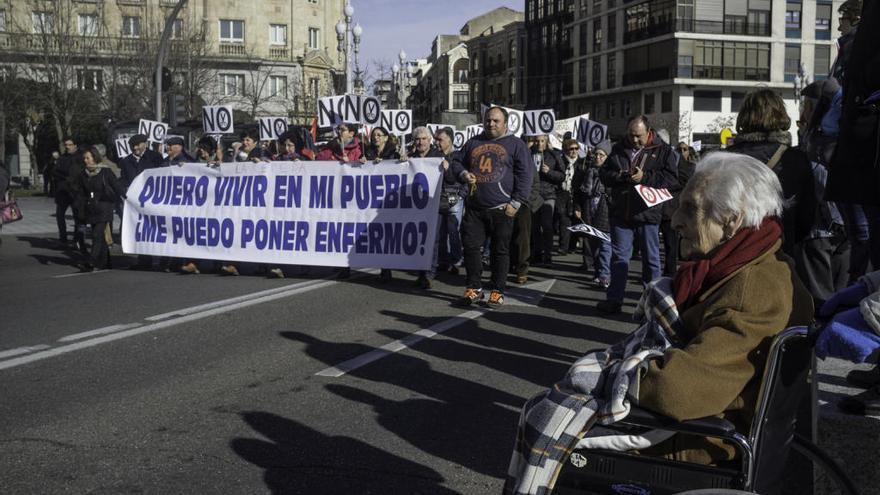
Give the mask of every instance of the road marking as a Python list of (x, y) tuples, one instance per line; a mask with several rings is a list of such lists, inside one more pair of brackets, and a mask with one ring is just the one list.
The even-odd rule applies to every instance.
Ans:
[(45, 349), (52, 347), (48, 345), (36, 345), (32, 346), (16, 348), (0, 352), (0, 359), (3, 359), (33, 352)]
[[(233, 311), (243, 308), (327, 287), (339, 283), (336, 279), (327, 278), (312, 281), (308, 284), (294, 284), (276, 290), (264, 291), (236, 298), (236, 302), (225, 304), (217, 308), (215, 302), (200, 307), (212, 306), (211, 308), (195, 313), (189, 312), (190, 308), (183, 308), (173, 314), (189, 313), (181, 316), (133, 328), (112, 330), (112, 333), (102, 335), (58, 347), (42, 346), (34, 346), (25, 351), (14, 349), (2, 352), (9, 353), (15, 351), (15, 355), (3, 356), (13, 358), (0, 361), (0, 370), (12, 368), (39, 361), (64, 354), (139, 335)], [(349, 280), (378, 272), (378, 270), (357, 270)], [(73, 335), (105, 331), (111, 327), (107, 327)], [(39, 351), (24, 356), (20, 355), (28, 352)]]
[(63, 278), (67, 278), (87, 275), (91, 275), (101, 273), (105, 273), (111, 270), (102, 269), (100, 270), (96, 270), (89, 272), (79, 272), (67, 274), (53, 276), (52, 278), (57, 278), (55, 279)]
[[(410, 348), (421, 341), (435, 336), (481, 316), (491, 310), (484, 307), (465, 312), (426, 328), (421, 329), (408, 336), (384, 345), (376, 349), (339, 364), (316, 373), (316, 376), (321, 376), (337, 378), (359, 368), (397, 352)], [(555, 278), (519, 288), (508, 289), (505, 299), (505, 305), (524, 306), (537, 306), (543, 297), (555, 283)]]
[(79, 340), (90, 337), (117, 332), (118, 331), (124, 330), (141, 326), (141, 323), (131, 323), (127, 324), (119, 324), (88, 331), (66, 336), (58, 339), (58, 342), (67, 342)]

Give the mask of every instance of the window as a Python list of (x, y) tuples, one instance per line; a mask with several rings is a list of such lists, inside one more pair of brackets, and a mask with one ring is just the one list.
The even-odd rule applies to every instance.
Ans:
[(314, 104), (316, 104), (320, 94), (320, 80), (317, 78), (310, 78), (308, 86), (309, 90), (309, 95), (313, 101)]
[(5, 9), (0, 9), (0, 32), (5, 32), (6, 30), (6, 13)]
[(655, 104), (655, 93), (645, 93), (644, 96), (644, 109), (643, 114), (651, 114), (656, 111)]
[(286, 98), (288, 93), (287, 90), (287, 76), (270, 76), (270, 88), (271, 96), (275, 97), (279, 97)]
[(586, 59), (579, 60), (578, 69), (578, 93), (587, 93), (587, 63)]
[(309, 3), (316, 4), (318, 3), (318, 0), (308, 0)]
[(310, 27), (308, 30), (309, 38), (309, 48), (314, 50), (320, 48), (319, 29)]
[(239, 43), (244, 42), (245, 28), (245, 24), (243, 20), (230, 20), (222, 19), (219, 21), (220, 27), (220, 42), (235, 42)]
[(730, 113), (737, 113), (740, 111), (743, 101), (745, 97), (746, 93), (742, 92), (731, 92), (731, 97), (730, 106), (731, 104)]
[(612, 88), (616, 86), (616, 54), (609, 54), (607, 61), (607, 87)]
[(600, 18), (596, 18), (593, 22), (593, 51), (601, 51), (602, 39), (603, 35)]
[(49, 34), (54, 33), (54, 14), (50, 12), (42, 12), (36, 11), (32, 13), (34, 33), (39, 34)]
[(96, 36), (98, 33), (98, 18), (97, 14), (78, 14), (78, 34), (81, 36)]
[(784, 78), (786, 82), (793, 82), (799, 71), (801, 51), (800, 45), (786, 44), (785, 49), (784, 74)]
[(822, 79), (828, 74), (831, 60), (831, 47), (828, 45), (816, 45), (814, 55), (814, 79)]
[(818, 3), (816, 9), (816, 29), (815, 38), (821, 40), (831, 40), (831, 28), (832, 6), (831, 4)]
[(704, 111), (721, 112), (721, 91), (716, 91), (698, 90), (693, 92), (694, 101), (693, 105), (694, 107), (694, 111)]
[(613, 118), (617, 117), (617, 101), (607, 101), (606, 104), (607, 110), (607, 114), (608, 118)]
[(601, 82), (600, 65), (600, 61), (599, 57), (594, 57), (592, 65), (592, 91), (599, 91), (600, 89)]
[(680, 40), (678, 52), (679, 67), (678, 71), (679, 77), (689, 77), (701, 79), (714, 79), (760, 81), (770, 81), (770, 45), (766, 43), (736, 42), (700, 40)]
[(466, 58), (461, 58), (456, 61), (453, 65), (453, 82), (456, 84), (468, 84), (468, 70), (469, 60)]
[(508, 55), (509, 65), (513, 66), (517, 65), (516, 60), (517, 62), (517, 45), (516, 47), (517, 41), (515, 40), (510, 40), (508, 44)]
[(467, 110), (469, 101), (469, 91), (453, 91), (453, 109), (462, 110)]
[(270, 24), (269, 29), (269, 41), (270, 45), (287, 45), (287, 25), (277, 24)]
[(77, 85), (80, 90), (102, 91), (103, 87), (103, 72), (99, 70), (79, 69), (81, 70), (77, 70)]
[(801, 3), (797, 2), (787, 2), (786, 7), (785, 21), (786, 29), (786, 37), (795, 38), (800, 38), (801, 34)]
[(224, 96), (242, 96), (244, 92), (244, 75), (238, 74), (219, 74), (221, 89), (221, 94)]
[(607, 16), (607, 45), (609, 48), (615, 46), (616, 42), (616, 36), (617, 12), (615, 11)]
[(665, 113), (673, 111), (672, 92), (670, 91), (663, 91), (661, 94), (661, 112)]
[(622, 112), (622, 116), (626, 117), (630, 117), (632, 115), (631, 104), (631, 100), (629, 99), (623, 99), (622, 101), (621, 99)]
[(509, 77), (508, 85), (509, 89), (509, 96), (511, 100), (512, 101), (516, 94), (516, 79), (515, 77), (512, 73)]
[(135, 16), (122, 16), (122, 24), (121, 35), (124, 37), (130, 37), (135, 38), (140, 37), (140, 18)]
[(579, 26), (579, 50), (578, 54), (582, 56), (587, 54), (588, 48), (588, 41), (587, 24), (582, 22)]
[(183, 23), (183, 19), (175, 19), (172, 26), (171, 39), (182, 39), (184, 34)]
[(678, 57), (678, 77), (687, 78), (693, 78), (693, 55), (682, 55)]

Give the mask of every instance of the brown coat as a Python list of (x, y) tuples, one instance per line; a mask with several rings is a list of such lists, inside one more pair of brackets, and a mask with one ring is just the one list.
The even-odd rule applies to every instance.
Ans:
[[(639, 405), (679, 420), (684, 420), (719, 415), (732, 422), (740, 432), (747, 433), (753, 416), (767, 353), (773, 337), (787, 327), (810, 324), (813, 313), (811, 297), (795, 274), (791, 260), (780, 251), (780, 241), (769, 251), (727, 277), (702, 294), (697, 303), (682, 313), (684, 348), (669, 349), (662, 359), (653, 362), (640, 383)], [(734, 458), (734, 448), (720, 442), (678, 435), (642, 453), (707, 464)]]

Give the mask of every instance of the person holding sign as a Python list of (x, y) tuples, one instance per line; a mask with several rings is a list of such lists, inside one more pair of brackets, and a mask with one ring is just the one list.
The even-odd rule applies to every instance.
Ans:
[(311, 150), (304, 146), (296, 131), (290, 129), (280, 135), (278, 139), (280, 146), (279, 154), (272, 157), (272, 161), (295, 161), (306, 160), (310, 161), (315, 159), (315, 153)]
[[(572, 181), (572, 188), (574, 192), (574, 215), (578, 220), (606, 233), (611, 231), (609, 219), (609, 192), (600, 179), (600, 172), (605, 164), (613, 146), (608, 140), (604, 140), (595, 147), (590, 154), (589, 161), (575, 171), (575, 175)], [(583, 251), (584, 267), (593, 266), (595, 273), (593, 283), (605, 289), (609, 287), (610, 281), (611, 244), (607, 241), (594, 236), (584, 236), (583, 243)]]
[(121, 184), (127, 189), (133, 180), (144, 170), (161, 166), (163, 159), (161, 155), (148, 147), (148, 140), (146, 135), (142, 134), (137, 134), (128, 139), (129, 146), (132, 152), (127, 156), (121, 159), (119, 163), (121, 171)]
[(629, 262), (634, 245), (638, 247), (642, 255), (642, 282), (647, 284), (660, 276), (659, 225), (662, 219), (662, 205), (648, 207), (634, 187), (641, 184), (656, 189), (669, 188), (677, 184), (677, 177), (679, 157), (670, 146), (662, 141), (650, 127), (647, 117), (640, 115), (628, 120), (626, 139), (613, 147), (607, 163), (600, 173), (601, 181), (611, 189), (611, 200), (610, 217), (612, 245), (611, 278), (605, 301), (601, 301), (596, 307), (601, 311), (611, 314), (620, 312), (622, 305), (627, 281)]
[[(413, 146), (410, 158), (444, 157), (444, 153), (438, 150), (431, 145), (431, 135), (427, 127), (421, 126), (413, 129)], [(417, 280), (417, 285), (424, 289), (430, 289), (432, 286), (432, 281), (436, 276), (439, 257), (439, 244), (441, 225), (444, 221), (442, 213), (438, 211), (437, 235), (435, 237), (435, 243), (433, 251), (431, 269), (425, 271), (421, 271)], [(444, 180), (446, 176), (449, 166), (448, 162), (444, 160), (441, 165), (444, 167)], [(442, 203), (439, 208), (443, 209)]]
[(493, 289), (488, 298), (489, 306), (501, 306), (504, 302), (504, 292), (510, 263), (509, 248), (513, 226), (513, 219), (522, 204), (527, 204), (535, 171), (535, 167), (527, 147), (521, 139), (507, 133), (507, 113), (502, 107), (492, 107), (485, 113), (483, 132), (469, 140), (458, 155), (454, 155), (452, 165), (453, 173), (460, 181), (470, 185), (462, 225), (462, 239), (467, 276), (466, 289), (459, 303), (469, 305), (483, 299), (481, 249), (487, 237), (491, 238), (491, 265)]
[(321, 161), (331, 161), (335, 160), (344, 163), (356, 162), (360, 160), (362, 155), (362, 151), (360, 142), (356, 135), (357, 133), (357, 124), (343, 123), (335, 127), (336, 138), (327, 143), (318, 153), (316, 160)]

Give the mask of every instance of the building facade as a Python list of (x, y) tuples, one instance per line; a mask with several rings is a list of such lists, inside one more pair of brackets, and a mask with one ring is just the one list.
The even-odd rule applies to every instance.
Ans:
[[(165, 107), (175, 113), (178, 121), (197, 117), (203, 105), (229, 104), (249, 120), (257, 116), (285, 115), (294, 121), (305, 122), (315, 116), (316, 98), (333, 94), (344, 85), (344, 62), (338, 50), (335, 24), (343, 16), (344, 0), (262, 0), (258, 4), (229, 0), (193, 0), (186, 3), (171, 27), (171, 39), (165, 66), (171, 70), (171, 83)], [(153, 117), (153, 76), (160, 35), (177, 0), (122, 0), (112, 1), (60, 0), (0, 0), (0, 66), (7, 77), (31, 79), (62, 91), (62, 98), (85, 95), (107, 119), (119, 120)], [(67, 132), (71, 122), (59, 122), (60, 130)], [(16, 163), (22, 163), (27, 157), (17, 156)]]
[(469, 109), (474, 112), (478, 112), (480, 103), (485, 102), (501, 105), (511, 108), (524, 109), (525, 105), (524, 77), (525, 79), (524, 50), (526, 34), (524, 22), (518, 21), (505, 26), (499, 31), (473, 38), (467, 44), (470, 69), (468, 76), (470, 84), (470, 100), (474, 106)]
[(658, 0), (652, 1), (578, 0), (572, 24), (572, 56), (566, 60), (571, 76), (570, 90), (564, 94), (565, 113), (572, 116), (589, 112), (594, 120), (607, 123), (612, 134), (622, 134), (628, 117), (641, 113), (647, 115), (654, 128), (667, 128), (673, 140), (700, 141), (705, 145), (719, 145), (719, 131), (726, 127), (734, 128), (736, 114), (745, 95), (758, 86), (774, 88), (786, 99), (793, 122), (797, 120), (795, 81), (801, 68), (810, 79), (825, 77), (836, 54), (837, 20), (836, 11), (842, 1), (728, 0)]
[(565, 113), (563, 97), (571, 92), (572, 78), (570, 67), (566, 62), (571, 56), (572, 24), (575, 14), (575, 0), (526, 0), (525, 29), (526, 33), (525, 78), (525, 104), (530, 109), (553, 108), (559, 116)]
[(411, 93), (410, 102), (414, 112), (414, 121), (424, 123), (443, 123), (459, 126), (474, 124), (473, 109), (479, 106), (480, 101), (474, 100), (473, 87), (469, 80), (472, 69), (472, 63), (469, 57), (469, 45), (472, 41), (500, 32), (509, 24), (522, 21), (523, 13), (506, 7), (500, 7), (467, 21), (457, 35), (439, 35), (433, 40), (431, 52), (425, 64), (421, 65), (415, 74), (415, 85)]

